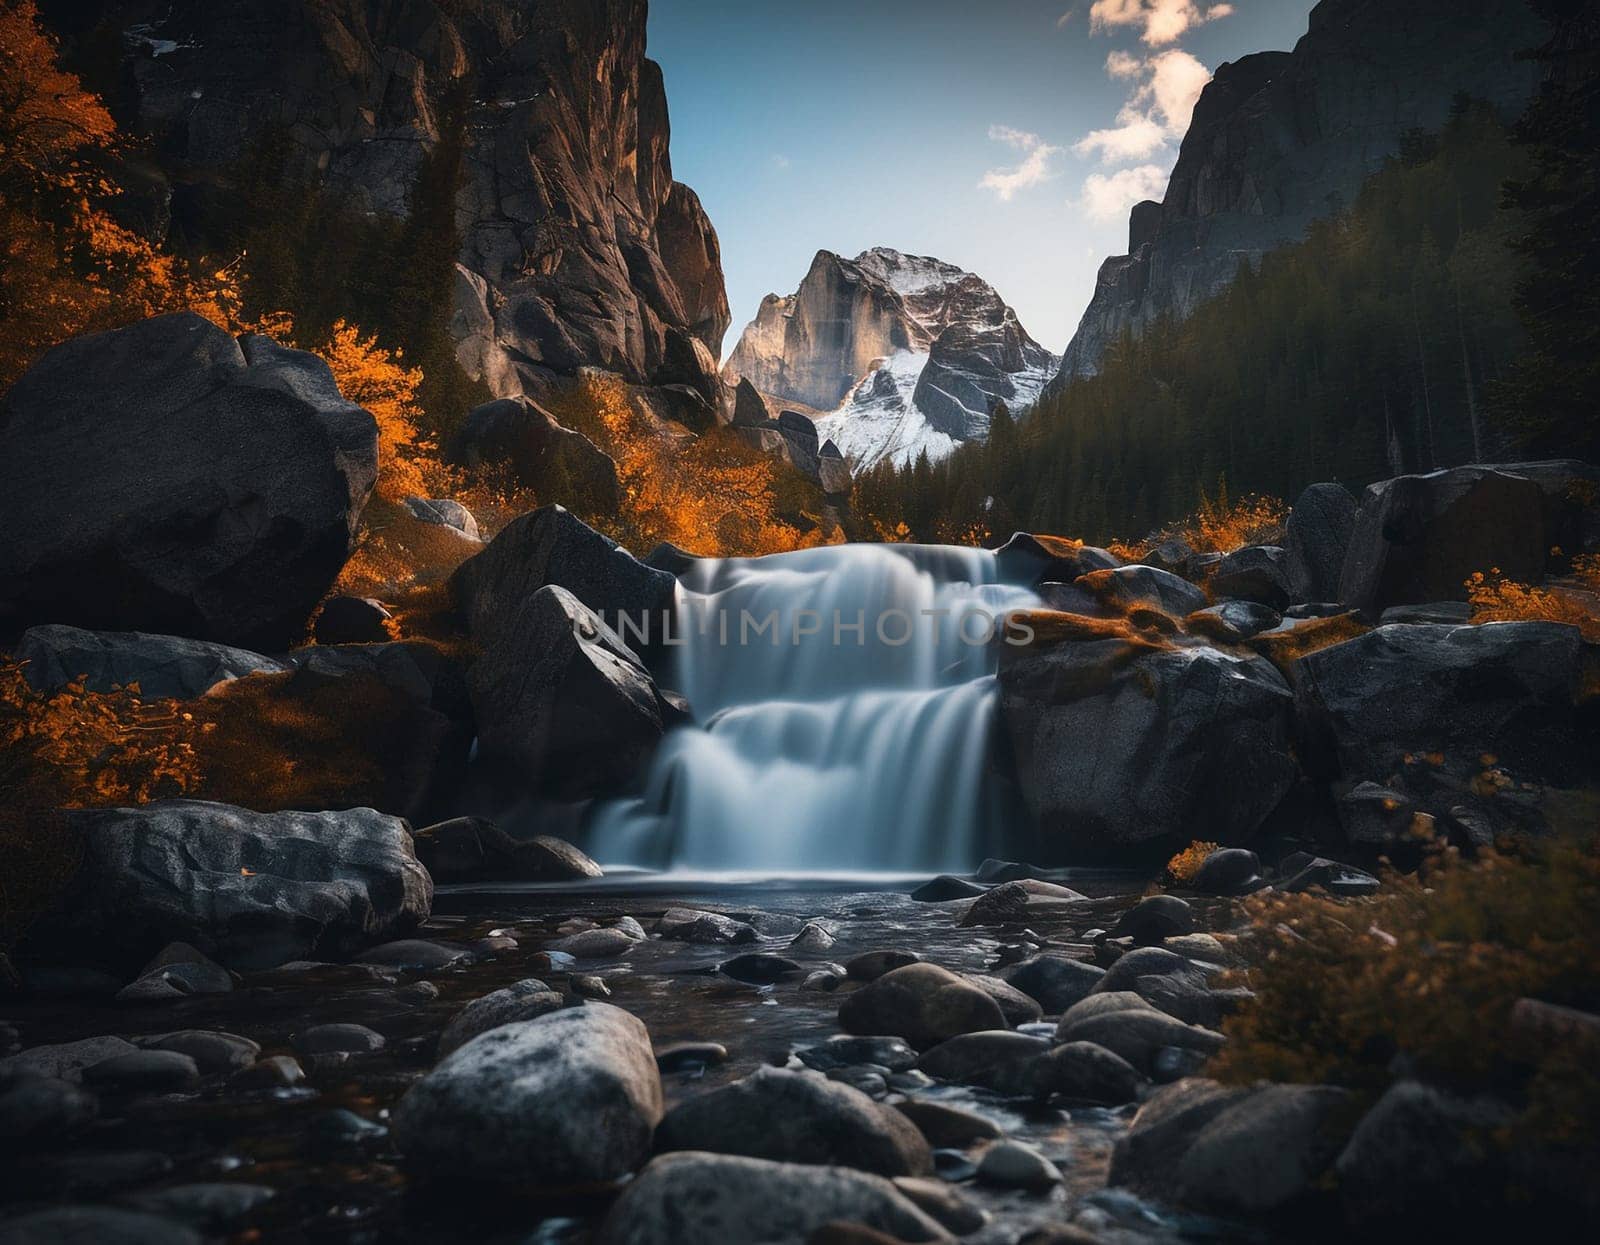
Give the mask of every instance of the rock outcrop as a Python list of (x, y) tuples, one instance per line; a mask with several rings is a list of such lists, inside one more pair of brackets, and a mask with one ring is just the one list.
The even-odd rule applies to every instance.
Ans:
[(1029, 406), (1055, 368), (1056, 358), (1030, 338), (1013, 311), (983, 279), (940, 260), (874, 247), (851, 260), (820, 250), (795, 294), (766, 296), (729, 359), (723, 373), (730, 384), (743, 380), (778, 404), (789, 402), (829, 414), (819, 420), (821, 435), (831, 437), (854, 469), (868, 468), (886, 455), (904, 463), (925, 450), (937, 459), (961, 441), (986, 439), (991, 415), (1002, 402), (1013, 413)]
[(198, 315), (183, 312), (68, 341), (46, 353), (0, 401), (0, 629), (44, 622), (173, 634), (269, 651), (288, 647), (344, 565), (376, 476), (378, 433), (372, 415), (342, 397), (326, 362), (259, 337), (236, 339)]
[(501, 397), (540, 392), (549, 379), (595, 365), (641, 385), (685, 384), (721, 398), (715, 357), (729, 320), (717, 237), (693, 190), (672, 179), (667, 105), (661, 70), (645, 56), (646, 0), (484, 0), (464, 6), (408, 0), (374, 6), (355, 0), (293, 0), (268, 7), (246, 0), (170, 5), (134, 0), (100, 0), (98, 29), (111, 35), (97, 46), (121, 50), (119, 111), (128, 128), (149, 140), (170, 184), (163, 188), (175, 228), (204, 236), (227, 211), (236, 173), (270, 141), (285, 143), (284, 174), (320, 185), (358, 211), (400, 219), (410, 215), (414, 189), (429, 157), (445, 142), (463, 144), (463, 182), (455, 198), (459, 252), (452, 329), (462, 367)]
[(1379, 0), (1323, 0), (1310, 14), (1309, 30), (1292, 52), (1261, 52), (1221, 66), (1199, 99), (1162, 203), (1142, 203), (1133, 208), (1128, 254), (1107, 259), (1100, 269), (1096, 291), (1064, 356), (1057, 384), (1096, 372), (1105, 350), (1124, 330), (1138, 331), (1163, 315), (1186, 316), (1233, 281), (1241, 262), (1257, 263), (1267, 251), (1302, 238), (1311, 223), (1352, 203), (1363, 182), (1397, 151), (1407, 131), (1440, 129), (1459, 93), (1489, 102), (1509, 117), (1519, 113), (1537, 89), (1540, 70), (1517, 53), (1543, 44), (1548, 33), (1529, 6), (1489, 0), (1418, 0), (1399, 6)]

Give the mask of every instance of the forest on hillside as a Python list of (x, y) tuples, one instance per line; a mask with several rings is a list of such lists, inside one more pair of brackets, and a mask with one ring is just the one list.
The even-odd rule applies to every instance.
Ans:
[(1593, 363), (1593, 282), (1569, 241), (1594, 212), (1593, 89), (1581, 99), (1552, 91), (1514, 128), (1484, 106), (1463, 98), (1440, 133), (1415, 133), (1347, 210), (1316, 224), (1302, 242), (1269, 254), (1257, 269), (1242, 263), (1235, 283), (1184, 321), (1161, 320), (1140, 337), (1123, 336), (1094, 377), (1076, 381), (1019, 420), (999, 411), (988, 443), (964, 447), (943, 463), (876, 470), (858, 483), (858, 507), (885, 531), (903, 529), (915, 540), (943, 540), (976, 530), (1001, 539), (1014, 530), (1061, 532), (1101, 542), (1146, 534), (1229, 492), (1292, 497), (1308, 483), (1336, 479), (1353, 488), (1393, 475), (1473, 462), (1596, 453)]

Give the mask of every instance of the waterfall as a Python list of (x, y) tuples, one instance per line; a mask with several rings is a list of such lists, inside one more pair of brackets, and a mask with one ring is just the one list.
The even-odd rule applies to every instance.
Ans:
[(606, 802), (591, 817), (589, 848), (602, 863), (709, 870), (970, 870), (980, 857), (989, 796), (985, 776), (997, 698), (994, 674), (1007, 612), (1037, 604), (1031, 590), (1001, 582), (993, 554), (980, 549), (856, 544), (807, 550), (755, 559), (702, 560), (680, 580), (670, 681), (689, 698), (697, 724), (671, 731), (658, 750), (640, 797)]

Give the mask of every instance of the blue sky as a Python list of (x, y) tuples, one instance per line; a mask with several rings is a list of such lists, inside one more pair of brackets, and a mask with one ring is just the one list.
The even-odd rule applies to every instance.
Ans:
[(720, 236), (733, 318), (728, 350), (766, 292), (791, 292), (820, 248), (851, 255), (876, 244), (939, 257), (985, 276), (1014, 307), (1031, 334), (1057, 353), (1064, 348), (1090, 295), (1100, 259), (1126, 249), (1126, 208), (1139, 197), (1160, 197), (1196, 91), (1216, 65), (1262, 49), (1288, 49), (1305, 30), (1311, 0), (936, 0), (651, 0), (647, 52), (663, 66), (671, 118), (674, 175), (698, 191)]

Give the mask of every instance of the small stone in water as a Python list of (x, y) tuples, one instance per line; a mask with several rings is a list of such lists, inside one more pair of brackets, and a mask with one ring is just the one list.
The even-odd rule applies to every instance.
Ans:
[(933, 1156), (935, 1171), (939, 1177), (950, 1182), (958, 1182), (968, 1180), (977, 1174), (978, 1168), (963, 1151), (950, 1149), (934, 1149)]
[(844, 979), (838, 974), (823, 969), (809, 973), (801, 984), (801, 989), (807, 991), (814, 991), (831, 992), (837, 989)]
[(1061, 1175), (1057, 1167), (1031, 1146), (1009, 1139), (1003, 1139), (993, 1144), (984, 1152), (976, 1170), (980, 1180), (994, 1184), (1038, 1190), (1046, 1189), (1061, 1181)]
[(846, 963), (846, 973), (851, 980), (866, 982), (874, 981), (895, 969), (919, 962), (922, 958), (914, 952), (903, 949), (884, 949), (864, 953), (853, 958)]
[(658, 1068), (665, 1073), (694, 1065), (701, 1066), (720, 1064), (728, 1059), (727, 1047), (715, 1042), (705, 1041), (682, 1041), (668, 1044), (656, 1050), (655, 1057)]
[(436, 1000), (440, 993), (438, 987), (430, 981), (422, 980), (410, 984), (397, 990), (395, 996), (399, 1001), (409, 1004), (421, 1004)]
[(333, 1053), (360, 1054), (373, 1053), (383, 1049), (387, 1041), (382, 1035), (365, 1026), (349, 1023), (330, 1023), (311, 1027), (300, 1034), (293, 1045), (300, 1054), (312, 1056)]
[(298, 1061), (288, 1056), (279, 1055), (265, 1058), (234, 1076), (230, 1083), (234, 1088), (251, 1090), (289, 1088), (300, 1085), (305, 1079), (305, 1073)]
[(573, 994), (581, 998), (602, 999), (611, 997), (612, 991), (602, 978), (592, 975), (581, 975), (570, 978), (569, 986)]
[(200, 1072), (193, 1058), (175, 1051), (144, 1050), (109, 1058), (83, 1070), (84, 1083), (95, 1090), (128, 1093), (163, 1093), (188, 1089), (200, 1080)]

